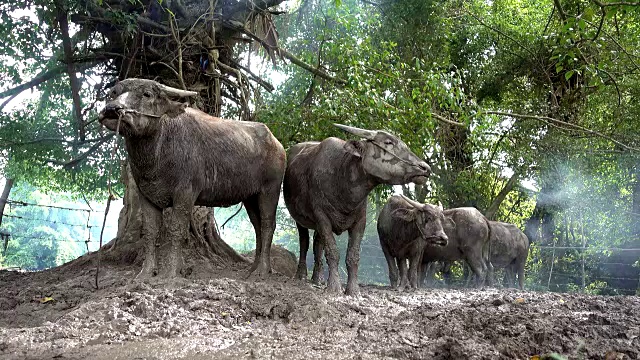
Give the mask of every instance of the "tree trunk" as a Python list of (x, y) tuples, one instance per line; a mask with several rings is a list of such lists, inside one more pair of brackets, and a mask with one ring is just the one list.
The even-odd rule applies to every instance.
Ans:
[(5, 183), (2, 194), (0, 198), (0, 230), (2, 223), (5, 206), (8, 200), (13, 184), (14, 184), (14, 180), (10, 178), (6, 178)]
[(638, 242), (640, 242), (640, 165), (636, 165), (632, 170), (633, 178), (633, 184), (632, 215), (632, 234), (634, 239), (636, 239), (636, 244), (640, 245)]
[[(163, 262), (154, 263), (145, 259), (152, 259), (151, 254), (157, 251), (162, 218), (162, 211), (151, 205), (139, 192), (129, 168), (126, 164), (122, 170), (122, 180), (125, 185), (124, 205), (119, 216), (117, 237), (104, 247), (103, 260), (116, 264), (129, 265), (143, 265), (141, 274), (150, 275), (162, 272)], [(183, 276), (189, 276), (195, 273), (206, 274), (218, 269), (236, 264), (249, 264), (249, 260), (239, 254), (223, 241), (218, 232), (213, 208), (201, 207), (196, 207), (192, 210), (188, 240), (181, 247), (181, 254), (170, 254), (181, 259), (182, 267), (181, 272)]]
[(519, 177), (518, 173), (514, 173), (493, 201), (487, 210), (485, 216), (490, 220), (495, 220), (495, 216), (501, 204), (504, 200), (508, 194), (516, 185)]

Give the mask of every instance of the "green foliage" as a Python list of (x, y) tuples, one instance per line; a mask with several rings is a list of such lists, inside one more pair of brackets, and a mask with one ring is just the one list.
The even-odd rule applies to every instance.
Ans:
[[(88, 222), (88, 213), (81, 211), (71, 211), (62, 209), (15, 205), (7, 207), (3, 221), (3, 229), (11, 234), (6, 253), (0, 256), (0, 267), (18, 267), (28, 270), (40, 270), (60, 265), (76, 258), (87, 251), (85, 240), (92, 235), (94, 243), (101, 229), (96, 226), (90, 231), (86, 226)], [(18, 198), (30, 203), (49, 203), (53, 201), (69, 200), (62, 196), (52, 197), (39, 192), (35, 187), (17, 185), (12, 192), (14, 198)], [(92, 244), (91, 250), (95, 250), (98, 245)]]
[[(520, 179), (499, 204), (495, 218), (524, 227), (534, 221), (536, 212), (548, 215), (551, 236), (532, 246), (528, 265), (528, 287), (544, 290), (608, 292), (616, 275), (599, 264), (617, 255), (607, 248), (639, 246), (639, 197), (640, 97), (639, 65), (640, 7), (614, 6), (601, 7), (588, 0), (560, 1), (563, 10), (554, 8), (554, 3), (529, 0), (466, 1), (412, 0), (377, 2), (322, 0), (301, 2), (295, 10), (277, 18), (280, 44), (305, 62), (346, 82), (343, 87), (297, 67), (281, 64), (275, 69), (286, 78), (273, 94), (263, 94), (262, 102), (256, 103), (256, 118), (267, 124), (285, 147), (304, 141), (347, 136), (331, 125), (336, 122), (372, 129), (385, 129), (399, 135), (414, 152), (428, 161), (434, 172), (430, 185), (404, 187), (405, 192), (428, 202), (442, 201), (445, 207), (474, 206), (485, 212), (507, 186), (512, 172)], [(95, 198), (105, 193), (111, 166), (114, 180), (119, 169), (107, 143), (91, 148), (100, 141), (80, 143), (76, 134), (68, 79), (63, 72), (38, 87), (38, 99), (0, 114), (0, 150), (4, 158), (3, 173), (47, 191), (66, 191)], [(6, 54), (0, 58), (0, 78), (7, 88), (59, 66), (61, 38), (48, 24), (54, 23), (55, 9), (48, 3), (34, 3), (36, 17), (22, 16), (18, 11), (31, 5), (7, 0), (0, 5), (0, 43)], [(362, 258), (368, 281), (383, 282), (386, 270), (380, 264), (374, 215), (394, 189), (381, 186), (372, 194)], [(100, 77), (95, 69), (81, 73), (83, 106), (87, 109), (87, 139), (98, 140), (107, 134), (95, 121), (97, 98), (90, 84)], [(243, 211), (223, 229), (223, 236), (238, 249), (253, 250), (254, 233)], [(297, 230), (281, 203), (275, 242), (297, 252)], [(134, 34), (136, 19), (127, 13), (107, 11), (105, 16), (125, 30), (125, 38)], [(53, 245), (43, 244), (40, 252), (48, 264), (56, 257)], [(486, 113), (490, 110), (537, 116), (532, 120)], [(235, 212), (235, 207), (216, 211), (220, 224)], [(75, 166), (62, 166), (91, 149), (89, 156)], [(585, 258), (585, 290), (577, 269)], [(548, 246), (583, 247), (587, 248), (552, 251)], [(73, 36), (76, 44), (89, 35), (81, 31)], [(49, 230), (33, 227), (33, 231), (47, 235)], [(338, 242), (343, 249), (347, 240), (342, 234)], [(455, 267), (456, 275), (462, 276), (462, 267)]]

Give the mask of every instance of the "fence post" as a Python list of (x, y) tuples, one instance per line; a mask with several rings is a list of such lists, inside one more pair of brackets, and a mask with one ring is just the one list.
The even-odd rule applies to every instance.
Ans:
[(586, 292), (585, 291), (586, 286), (585, 275), (585, 264), (586, 240), (584, 232), (584, 223), (583, 214), (581, 213), (580, 218), (581, 222), (581, 226), (582, 248), (582, 258), (581, 262), (582, 280), (582, 293)]

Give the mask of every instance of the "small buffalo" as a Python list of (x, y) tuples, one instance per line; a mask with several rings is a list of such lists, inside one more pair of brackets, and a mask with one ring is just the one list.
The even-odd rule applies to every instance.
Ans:
[(419, 284), (423, 284), (430, 263), (436, 261), (448, 261), (465, 260), (476, 276), (476, 286), (480, 286), (484, 284), (485, 278), (490, 266), (488, 259), (489, 255), (489, 243), (490, 235), (489, 220), (477, 209), (470, 207), (463, 207), (444, 210), (445, 223), (444, 224), (444, 230), (448, 237), (448, 242), (446, 246), (434, 246), (428, 245), (424, 247), (419, 277)]
[(347, 141), (332, 137), (319, 142), (308, 142), (295, 145), (289, 151), (289, 158), (283, 186), (285, 203), (290, 214), (296, 222), (300, 238), (300, 253), (297, 277), (302, 280), (307, 278), (306, 258), (309, 245), (309, 229), (315, 230), (314, 244), (315, 260), (314, 273), (321, 270), (322, 247), (325, 246), (329, 272), (327, 287), (330, 292), (339, 292), (341, 288), (338, 270), (339, 255), (333, 233), (340, 234), (348, 229), (349, 236), (346, 260), (348, 280), (345, 292), (349, 295), (355, 295), (359, 293), (357, 280), (360, 246), (366, 223), (367, 195), (379, 184), (406, 184), (412, 182), (424, 185), (431, 172), (430, 167), (415, 155), (409, 149), (399, 138), (385, 131), (374, 131), (336, 124), (340, 128), (363, 139)]
[[(400, 274), (400, 288), (404, 288), (409, 285), (413, 288), (417, 288), (418, 282), (418, 269), (420, 265), (424, 247), (428, 244), (436, 246), (446, 246), (448, 238), (443, 229), (445, 221), (442, 207), (419, 203), (400, 195), (395, 195), (390, 198), (381, 211), (378, 218), (377, 227), (380, 242), (388, 267), (391, 287), (398, 288), (398, 270)], [(407, 259), (409, 263), (409, 273), (407, 277)]]
[(124, 136), (132, 173), (142, 195), (157, 209), (163, 209), (160, 247), (156, 250), (155, 238), (147, 244), (145, 261), (141, 275), (146, 276), (156, 274), (159, 262), (164, 276), (176, 276), (182, 266), (181, 248), (188, 235), (190, 215), (194, 205), (213, 206), (228, 206), (242, 202), (255, 229), (257, 255), (250, 271), (263, 276), (271, 272), (269, 257), (275, 225), (276, 208), (286, 164), (286, 154), (282, 146), (263, 123), (227, 120), (214, 117), (174, 100), (178, 98), (197, 95), (197, 93), (173, 88), (146, 79), (128, 79), (119, 82), (110, 90), (105, 108), (100, 113), (99, 121), (107, 128)]
[(524, 271), (529, 249), (529, 241), (527, 237), (517, 226), (507, 223), (494, 221), (490, 221), (489, 224), (491, 229), (490, 244), (490, 258), (491, 262), (490, 271), (487, 278), (489, 281), (493, 281), (493, 268), (505, 268), (505, 273), (506, 285), (511, 286), (515, 284), (515, 274), (518, 273), (518, 284), (520, 289), (524, 289)]

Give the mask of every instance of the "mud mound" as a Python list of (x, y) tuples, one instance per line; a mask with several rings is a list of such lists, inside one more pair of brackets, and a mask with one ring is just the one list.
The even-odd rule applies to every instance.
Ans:
[[(292, 278), (294, 277), (297, 269), (297, 258), (295, 254), (283, 247), (275, 244), (271, 246), (271, 261), (272, 269), (277, 272), (287, 277)], [(252, 262), (255, 255), (255, 249), (246, 255)]]
[[(91, 271), (57, 279), (64, 273), (52, 272), (25, 274), (0, 272), (0, 304), (9, 310), (2, 310), (0, 334), (0, 358), (13, 359), (59, 358), (64, 359), (144, 359), (277, 358), (298, 359), (321, 358), (351, 359), (408, 358), (443, 359), (522, 359), (538, 354), (557, 352), (573, 358), (605, 359), (607, 351), (622, 359), (637, 359), (640, 355), (640, 299), (636, 297), (610, 297), (526, 292), (511, 290), (424, 290), (400, 292), (381, 287), (362, 286), (362, 296), (357, 298), (326, 294), (323, 289), (277, 275), (258, 282), (244, 280), (244, 276), (219, 277), (214, 279), (182, 279), (142, 282), (124, 281), (135, 269), (105, 269), (105, 287), (98, 291), (91, 287)], [(35, 294), (56, 299), (43, 302)], [(15, 304), (6, 305), (12, 296), (16, 297)], [(12, 312), (21, 314), (5, 320)], [(229, 274), (245, 274), (238, 270)]]

